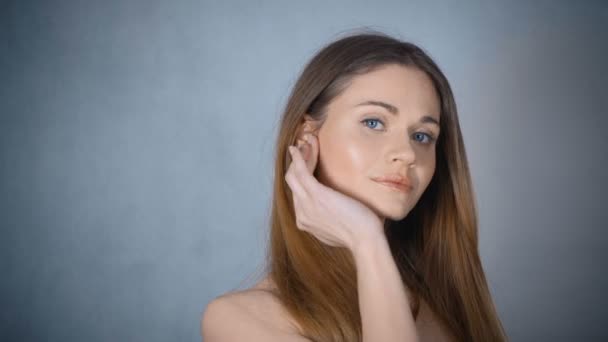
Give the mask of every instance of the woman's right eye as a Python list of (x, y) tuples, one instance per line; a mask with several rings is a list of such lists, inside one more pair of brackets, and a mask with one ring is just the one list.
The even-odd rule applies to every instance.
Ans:
[(361, 121), (363, 123), (368, 127), (372, 129), (377, 130), (375, 129), (378, 125), (378, 123), (382, 125), (384, 125), (382, 121), (379, 119), (375, 118), (371, 118), (369, 119), (365, 119)]

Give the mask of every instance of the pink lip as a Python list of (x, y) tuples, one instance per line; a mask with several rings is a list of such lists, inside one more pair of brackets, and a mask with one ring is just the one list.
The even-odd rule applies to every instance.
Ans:
[(379, 183), (386, 186), (398, 191), (403, 192), (408, 192), (410, 191), (410, 187), (405, 185), (401, 183), (398, 183), (386, 181), (378, 181), (378, 183)]
[(393, 174), (382, 177), (371, 178), (375, 181), (389, 187), (402, 192), (407, 192), (411, 191), (412, 187), (409, 179), (405, 177), (398, 174)]

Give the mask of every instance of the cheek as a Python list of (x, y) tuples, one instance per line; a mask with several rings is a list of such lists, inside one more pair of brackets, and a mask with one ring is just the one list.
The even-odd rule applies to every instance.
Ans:
[(420, 192), (424, 192), (432, 179), (435, 171), (435, 163), (434, 158), (430, 158), (426, 162), (428, 163), (421, 167), (417, 168), (416, 173), (416, 178), (419, 183)]
[(345, 161), (350, 164), (350, 166), (353, 170), (357, 170), (359, 172), (363, 172), (367, 171), (368, 167), (373, 164), (373, 160), (374, 156), (373, 150), (368, 145), (364, 144), (360, 141), (356, 143), (350, 143), (343, 146), (343, 153)]
[(360, 139), (348, 139), (348, 137), (343, 137), (329, 140), (320, 145), (321, 152), (320, 157), (320, 161), (323, 166), (324, 172), (328, 180), (339, 188), (350, 187), (356, 185), (369, 175), (370, 167), (374, 165), (374, 159), (376, 154), (370, 146)]

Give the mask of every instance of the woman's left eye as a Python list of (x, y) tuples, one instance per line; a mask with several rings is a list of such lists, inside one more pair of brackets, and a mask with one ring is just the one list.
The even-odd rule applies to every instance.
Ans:
[(418, 132), (414, 134), (417, 134), (424, 137), (425, 135), (427, 138), (427, 142), (422, 144), (429, 144), (435, 141), (435, 138), (431, 135), (426, 133), (420, 132)]

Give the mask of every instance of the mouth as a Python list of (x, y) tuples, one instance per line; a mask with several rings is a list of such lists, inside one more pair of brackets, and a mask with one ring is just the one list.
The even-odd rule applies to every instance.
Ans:
[(411, 191), (411, 187), (405, 184), (396, 182), (386, 181), (379, 181), (375, 181), (380, 184), (385, 186), (394, 191), (405, 193), (407, 193)]

